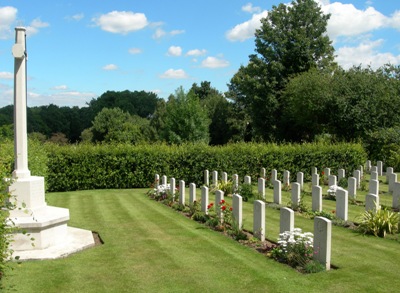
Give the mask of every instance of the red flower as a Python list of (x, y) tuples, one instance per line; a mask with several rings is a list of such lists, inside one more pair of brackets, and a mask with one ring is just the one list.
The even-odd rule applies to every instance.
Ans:
[(332, 213), (335, 213), (335, 210), (332, 210)]
[(234, 210), (232, 209), (234, 208), (230, 207), (230, 211)]
[(211, 208), (213, 205), (213, 203), (210, 203)]
[(226, 207), (227, 206), (223, 206), (221, 207), (222, 211), (225, 211)]
[(321, 175), (324, 176), (324, 171), (322, 171)]
[(219, 204), (221, 205), (225, 203), (225, 200), (222, 199)]
[(209, 209), (213, 206), (209, 204), (207, 207), (207, 209)]

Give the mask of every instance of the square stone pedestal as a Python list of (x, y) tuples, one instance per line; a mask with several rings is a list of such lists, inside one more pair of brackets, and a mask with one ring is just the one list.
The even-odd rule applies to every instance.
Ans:
[(69, 210), (65, 208), (47, 206), (44, 199), (44, 177), (31, 176), (29, 177), (15, 180), (9, 188), (12, 197), (12, 201), (16, 200), (16, 209), (10, 211), (9, 221), (18, 229), (13, 235), (13, 240), (10, 248), (14, 251), (13, 258), (18, 255), (21, 260), (36, 259), (48, 259), (64, 257), (72, 253), (94, 246), (94, 239), (91, 231), (68, 227), (67, 224), (69, 220)]

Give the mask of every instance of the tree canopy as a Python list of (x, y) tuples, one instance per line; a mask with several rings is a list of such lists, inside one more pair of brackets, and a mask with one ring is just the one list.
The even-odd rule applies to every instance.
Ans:
[(249, 55), (249, 64), (241, 67), (231, 80), (229, 86), (229, 96), (249, 113), (254, 131), (254, 135), (266, 140), (271, 140), (274, 136), (284, 138), (284, 129), (287, 125), (281, 119), (282, 110), (285, 106), (285, 102), (281, 98), (281, 93), (290, 77), (296, 74), (315, 68), (327, 70), (335, 66), (334, 59), (334, 49), (329, 38), (326, 34), (327, 22), (330, 16), (324, 14), (316, 2), (312, 0), (295, 0), (289, 5), (281, 4), (272, 8), (267, 17), (261, 20), (261, 27), (256, 30), (255, 37), (256, 54)]

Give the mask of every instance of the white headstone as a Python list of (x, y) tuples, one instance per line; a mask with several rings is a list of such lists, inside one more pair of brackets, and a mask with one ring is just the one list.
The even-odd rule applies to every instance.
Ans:
[(379, 196), (375, 194), (368, 194), (366, 195), (365, 204), (365, 210), (367, 211), (371, 211), (376, 212), (379, 205)]
[(286, 231), (293, 231), (294, 227), (294, 211), (291, 209), (286, 207), (282, 207), (280, 210), (280, 233), (282, 233)]
[(190, 183), (189, 188), (189, 203), (191, 204), (196, 201), (196, 184), (194, 183)]
[(212, 183), (215, 188), (218, 184), (218, 173), (217, 171), (213, 171), (212, 174)]
[(208, 209), (209, 195), (209, 191), (208, 187), (204, 186), (202, 186), (201, 189), (201, 211), (206, 214), (208, 214)]
[(399, 209), (400, 207), (400, 184), (399, 182), (395, 182), (393, 188), (393, 192), (392, 207), (395, 209)]
[(357, 186), (357, 181), (355, 177), (349, 177), (348, 180), (348, 194), (350, 198), (354, 199), (356, 198)]
[(304, 188), (304, 173), (302, 172), (298, 172), (297, 175), (297, 183), (301, 184), (300, 185), (300, 189), (303, 190)]
[(204, 170), (204, 184), (205, 186), (209, 186), (209, 172), (208, 170)]
[(359, 189), (360, 189), (361, 183), (361, 174), (360, 170), (357, 170), (353, 171), (353, 177), (356, 178), (356, 188)]
[(377, 171), (379, 176), (382, 176), (383, 172), (383, 162), (381, 161), (377, 161)]
[(370, 160), (367, 160), (365, 166), (366, 172), (370, 172), (371, 170), (372, 165)]
[(281, 181), (277, 180), (276, 180), (274, 181), (273, 182), (273, 197), (274, 203), (279, 204), (280, 206), (281, 202)]
[(234, 193), (238, 191), (239, 182), (239, 179), (238, 174), (234, 174), (232, 177), (233, 190), (233, 194)]
[(285, 186), (289, 186), (290, 184), (290, 172), (287, 170), (285, 170), (283, 174), (283, 185)]
[(258, 238), (259, 240), (264, 241), (265, 239), (265, 204), (264, 202), (260, 200), (255, 200), (257, 201), (254, 201), (253, 224), (253, 233), (254, 237)]
[(369, 183), (369, 193), (377, 195), (379, 195), (379, 181), (377, 180), (370, 180)]
[(260, 177), (265, 179), (266, 177), (266, 169), (265, 168), (261, 168), (260, 173)]
[(393, 174), (394, 172), (394, 171), (392, 167), (387, 167), (386, 172), (386, 182), (389, 183), (389, 178), (390, 174)]
[(319, 186), (316, 185), (312, 186), (312, 211), (316, 211), (321, 212), (322, 210), (322, 188)]
[(337, 177), (334, 175), (330, 175), (328, 178), (328, 186), (337, 186)]
[(170, 181), (170, 192), (173, 198), (174, 200), (175, 198), (175, 193), (176, 185), (175, 178), (171, 178)]
[(160, 181), (160, 177), (159, 174), (155, 174), (155, 181), (154, 185), (155, 189), (158, 189)]
[(220, 220), (222, 223), (223, 219), (223, 212), (221, 208), (224, 204), (223, 205), (224, 197), (224, 192), (220, 190), (217, 190), (215, 193), (215, 199), (216, 203), (218, 206), (217, 211), (216, 209), (217, 216)]
[(185, 181), (181, 180), (180, 179), (179, 186), (179, 204), (184, 205), (185, 205)]
[(370, 180), (378, 180), (378, 173), (375, 171), (371, 171), (370, 174)]
[(232, 199), (232, 215), (237, 226), (241, 231), (242, 228), (242, 198), (241, 196), (237, 194), (233, 194)]
[(348, 220), (348, 192), (345, 190), (341, 189), (337, 189), (336, 192), (336, 215), (338, 218), (343, 220), (346, 221)]
[(162, 185), (166, 186), (168, 181), (167, 182), (167, 177), (168, 176), (164, 175), (162, 177)]
[(316, 174), (318, 174), (318, 170), (317, 167), (311, 167), (311, 175)]
[(293, 184), (292, 182), (291, 199), (292, 203), (291, 204), (292, 209), (296, 210), (297, 209), (299, 208), (300, 200), (300, 184), (295, 182)]
[(390, 193), (392, 193), (394, 188), (394, 183), (397, 182), (397, 174), (395, 173), (393, 173), (389, 175), (389, 180), (388, 189)]
[(320, 183), (319, 174), (312, 174), (312, 185), (314, 186), (318, 186)]
[(339, 181), (344, 178), (345, 178), (345, 169), (338, 169), (338, 181)]
[(261, 198), (265, 199), (265, 179), (263, 178), (259, 178), (258, 181), (258, 193), (260, 197), (261, 195)]
[(378, 174), (378, 167), (376, 166), (372, 166), (371, 168), (371, 172), (377, 172)]
[(228, 174), (226, 172), (222, 172), (222, 180), (221, 178), (222, 182), (226, 183), (228, 180)]
[(314, 259), (316, 260), (325, 266), (326, 270), (330, 270), (331, 254), (331, 246), (332, 226), (332, 222), (326, 218), (320, 217), (314, 217), (314, 241), (313, 245), (314, 255)]
[(274, 168), (271, 172), (271, 180), (272, 182), (276, 180), (277, 180), (277, 170), (275, 169)]
[(244, 183), (247, 184), (251, 184), (251, 177), (246, 175), (244, 178)]

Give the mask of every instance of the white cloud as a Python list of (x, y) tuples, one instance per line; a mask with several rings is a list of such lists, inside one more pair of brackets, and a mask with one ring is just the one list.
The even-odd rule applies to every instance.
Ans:
[(202, 61), (201, 66), (201, 67), (210, 68), (221, 68), (229, 66), (229, 62), (225, 60), (214, 57), (208, 57)]
[(160, 28), (157, 28), (155, 32), (152, 37), (155, 39), (159, 39), (165, 36), (166, 34), (166, 32)]
[(40, 18), (37, 18), (33, 20), (30, 25), (26, 27), (26, 32), (27, 36), (31, 36), (38, 33), (40, 28), (44, 28), (49, 26), (49, 23), (41, 21)]
[(261, 8), (259, 7), (254, 7), (252, 3), (247, 3), (246, 5), (242, 6), (242, 11), (248, 12), (251, 13), (257, 13), (261, 12)]
[[(152, 38), (157, 40), (162, 38), (165, 37), (170, 36), (174, 36), (180, 34), (182, 34), (186, 31), (182, 30), (173, 30), (169, 32), (164, 31), (162, 28), (157, 28), (152, 37)], [(160, 25), (162, 24), (157, 24)]]
[(0, 72), (0, 79), (12, 79), (14, 78), (14, 74), (10, 72)]
[(11, 37), (12, 36), (12, 32), (11, 28), (16, 19), (17, 13), (17, 9), (13, 7), (9, 6), (4, 6), (6, 7), (0, 7), (0, 39), (7, 39)]
[(63, 92), (57, 92), (59, 93), (49, 95), (45, 94), (41, 94), (33, 92), (28, 92), (27, 102), (29, 107), (36, 106), (47, 105), (51, 104), (55, 104), (59, 106), (66, 106), (70, 107), (75, 106), (83, 107), (87, 105), (85, 104), (97, 96), (95, 93), (90, 92), (68, 91)]
[(185, 33), (185, 31), (183, 30), (172, 30), (172, 31), (168, 33), (172, 36), (173, 36)]
[(160, 78), (167, 79), (185, 79), (189, 77), (183, 69), (168, 69), (168, 70), (164, 72), (164, 73), (160, 75)]
[(237, 25), (226, 33), (226, 38), (231, 41), (244, 41), (249, 38), (253, 37), (256, 29), (260, 28), (261, 24), (260, 20), (268, 15), (268, 11), (263, 11), (263, 12), (256, 14), (254, 14), (250, 20)]
[(138, 48), (131, 48), (127, 51), (131, 54), (133, 54), (133, 55), (142, 53), (142, 49)]
[(324, 13), (330, 13), (331, 16), (328, 22), (327, 32), (331, 39), (335, 40), (339, 36), (353, 36), (365, 33), (388, 26), (390, 19), (379, 12), (372, 7), (369, 7), (365, 10), (359, 10), (352, 4), (343, 4), (339, 2), (335, 2), (321, 7)]
[(50, 89), (57, 90), (65, 90), (69, 88), (65, 85), (57, 85), (59, 86), (55, 86)]
[(395, 56), (391, 53), (382, 53), (378, 52), (378, 48), (383, 44), (383, 40), (379, 40), (375, 41), (367, 41), (363, 42), (356, 47), (350, 47), (346, 46), (339, 48), (336, 52), (337, 55), (336, 60), (344, 69), (348, 69), (354, 66), (362, 65), (364, 67), (369, 65), (373, 68), (376, 69), (383, 65), (388, 63), (395, 64), (400, 64), (400, 55)]
[(129, 11), (113, 11), (96, 18), (92, 19), (96, 24), (96, 25), (100, 26), (102, 30), (113, 33), (122, 34), (127, 34), (134, 31), (140, 30), (146, 27), (148, 23), (146, 16), (142, 13), (136, 13)]
[(400, 10), (396, 11), (392, 14), (392, 16), (389, 21), (389, 25), (394, 28), (398, 30), (400, 30)]
[(71, 16), (67, 16), (64, 18), (70, 21), (79, 21), (83, 19), (84, 17), (84, 13), (78, 13), (76, 14), (75, 14)]
[(200, 50), (201, 49), (191, 49), (193, 50), (189, 50), (186, 54), (186, 56), (202, 56), (206, 54), (208, 52), (204, 49)]
[(114, 64), (109, 64), (105, 65), (102, 69), (108, 71), (110, 71), (118, 69), (118, 66)]
[(182, 48), (178, 46), (170, 46), (167, 53), (168, 56), (181, 56), (182, 52)]

